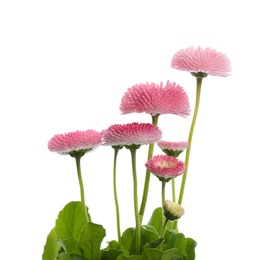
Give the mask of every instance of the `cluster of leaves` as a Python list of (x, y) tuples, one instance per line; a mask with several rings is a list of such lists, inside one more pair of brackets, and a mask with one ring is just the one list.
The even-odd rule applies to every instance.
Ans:
[(182, 234), (172, 229), (172, 225), (168, 225), (164, 238), (161, 238), (158, 231), (162, 229), (162, 208), (155, 209), (147, 225), (141, 225), (141, 255), (134, 255), (135, 235), (135, 228), (129, 228), (123, 231), (121, 245), (115, 240), (109, 242), (107, 248), (101, 249), (101, 244), (106, 234), (104, 227), (89, 221), (86, 225), (83, 219), (81, 202), (69, 202), (60, 212), (56, 221), (56, 225), (49, 233), (44, 249), (42, 260), (194, 260), (196, 243), (192, 238), (187, 238)]

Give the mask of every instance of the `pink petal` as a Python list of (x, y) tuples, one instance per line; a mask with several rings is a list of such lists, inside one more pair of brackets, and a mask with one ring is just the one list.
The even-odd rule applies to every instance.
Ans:
[(200, 72), (215, 76), (220, 76), (224, 77), (229, 76), (229, 72), (231, 72), (231, 63), (228, 57), (224, 54), (213, 49), (209, 48), (204, 49), (201, 47), (196, 48), (192, 47), (188, 47), (190, 48), (182, 49), (175, 53), (171, 61), (171, 67), (180, 70), (197, 73)]

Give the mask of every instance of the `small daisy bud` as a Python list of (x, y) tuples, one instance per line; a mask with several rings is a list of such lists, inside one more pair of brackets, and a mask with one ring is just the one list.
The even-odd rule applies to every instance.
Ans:
[(179, 219), (184, 213), (184, 208), (180, 205), (177, 203), (167, 200), (166, 200), (164, 204), (164, 215), (168, 220), (173, 221)]

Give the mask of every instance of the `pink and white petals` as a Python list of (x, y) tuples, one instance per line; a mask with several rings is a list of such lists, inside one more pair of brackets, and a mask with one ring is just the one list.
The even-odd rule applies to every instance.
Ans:
[(108, 145), (112, 146), (123, 145), (123, 146), (135, 144), (136, 145), (146, 145), (152, 143), (158, 142), (162, 137), (162, 131), (156, 126), (152, 124), (148, 123), (140, 123), (134, 122), (136, 123), (120, 124), (116, 124), (112, 125), (104, 131), (103, 135), (104, 145)]
[(145, 165), (148, 170), (157, 177), (158, 177), (160, 181), (164, 181), (166, 182), (180, 175), (185, 171), (185, 167), (184, 162), (183, 162), (172, 156), (164, 155), (156, 155), (149, 159)]
[(191, 47), (184, 49), (182, 49), (176, 52), (172, 58), (171, 63), (171, 67), (178, 70), (187, 71), (193, 73), (202, 73), (215, 76), (220, 76), (225, 77), (230, 75), (231, 69), (231, 63), (229, 58), (224, 54), (213, 49), (209, 48), (204, 49), (201, 47), (193, 48), (195, 47)]
[(84, 153), (94, 150), (103, 143), (102, 136), (102, 132), (98, 132), (93, 130), (79, 131), (78, 129), (78, 131), (66, 133), (64, 134), (58, 134), (51, 138), (48, 143), (48, 148), (51, 152), (55, 152), (61, 154), (69, 154), (75, 152), (81, 151)]
[(178, 142), (166, 141), (162, 140), (157, 143), (157, 144), (159, 147), (165, 154), (170, 156), (177, 157), (189, 146), (188, 142)]
[(178, 115), (183, 117), (187, 117), (190, 113), (190, 105), (188, 97), (186, 93), (182, 87), (174, 82), (172, 83), (168, 81), (167, 82), (164, 87), (162, 81), (160, 84), (152, 83), (143, 83), (137, 84), (128, 89), (123, 96), (121, 100), (120, 109), (122, 114), (137, 113), (147, 113), (152, 115), (152, 116), (164, 114), (173, 114)]

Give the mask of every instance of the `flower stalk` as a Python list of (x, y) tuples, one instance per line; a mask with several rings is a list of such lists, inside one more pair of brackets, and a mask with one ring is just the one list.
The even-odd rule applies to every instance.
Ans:
[[(146, 172), (144, 184), (144, 188), (141, 203), (139, 213), (141, 220), (142, 221), (145, 210), (148, 194), (149, 187), (150, 183), (150, 178), (151, 174), (149, 170), (147, 168)], [(149, 145), (148, 152), (148, 157), (146, 158), (150, 159), (153, 155), (154, 147), (154, 143), (150, 143)], [(156, 126), (158, 125), (158, 122), (159, 114), (156, 114), (154, 117), (152, 114), (152, 124)]]
[(136, 225), (135, 232), (135, 254), (138, 255), (140, 254), (141, 242), (141, 221), (139, 216), (138, 205), (138, 185), (136, 169), (136, 152), (140, 145), (136, 145), (132, 144), (134, 145), (126, 146), (125, 147), (130, 150), (131, 154), (132, 167), (133, 179), (133, 193), (134, 205), (135, 221)]
[(82, 155), (78, 155), (80, 156), (75, 156), (77, 171), (78, 178), (79, 182), (80, 189), (81, 201), (83, 215), (85, 224), (89, 222), (88, 214), (87, 211), (85, 201), (85, 195), (83, 181), (82, 179), (81, 168), (80, 162)]
[(114, 155), (113, 172), (113, 189), (114, 199), (116, 211), (116, 218), (117, 232), (118, 242), (121, 250), (122, 248), (121, 238), (120, 223), (120, 215), (118, 198), (117, 193), (117, 158), (119, 150), (123, 148), (122, 146), (117, 145), (112, 147), (114, 150)]
[(166, 231), (167, 225), (169, 221), (168, 217), (167, 219), (166, 217), (162, 227), (162, 231), (160, 237), (163, 238), (164, 238)]
[(165, 191), (166, 181), (162, 181), (161, 184), (162, 182), (162, 208), (165, 202)]
[(190, 152), (192, 144), (192, 140), (195, 126), (196, 121), (199, 108), (201, 91), (202, 82), (203, 78), (207, 76), (207, 74), (206, 73), (202, 73), (198, 72), (200, 73), (192, 73), (192, 75), (196, 77), (197, 84), (196, 89), (196, 99), (194, 111), (191, 125), (189, 133), (188, 140), (189, 145), (187, 148), (185, 158), (185, 165), (186, 167), (182, 177), (182, 180), (179, 195), (178, 203), (181, 205), (183, 199), (185, 186), (188, 169), (189, 164)]

